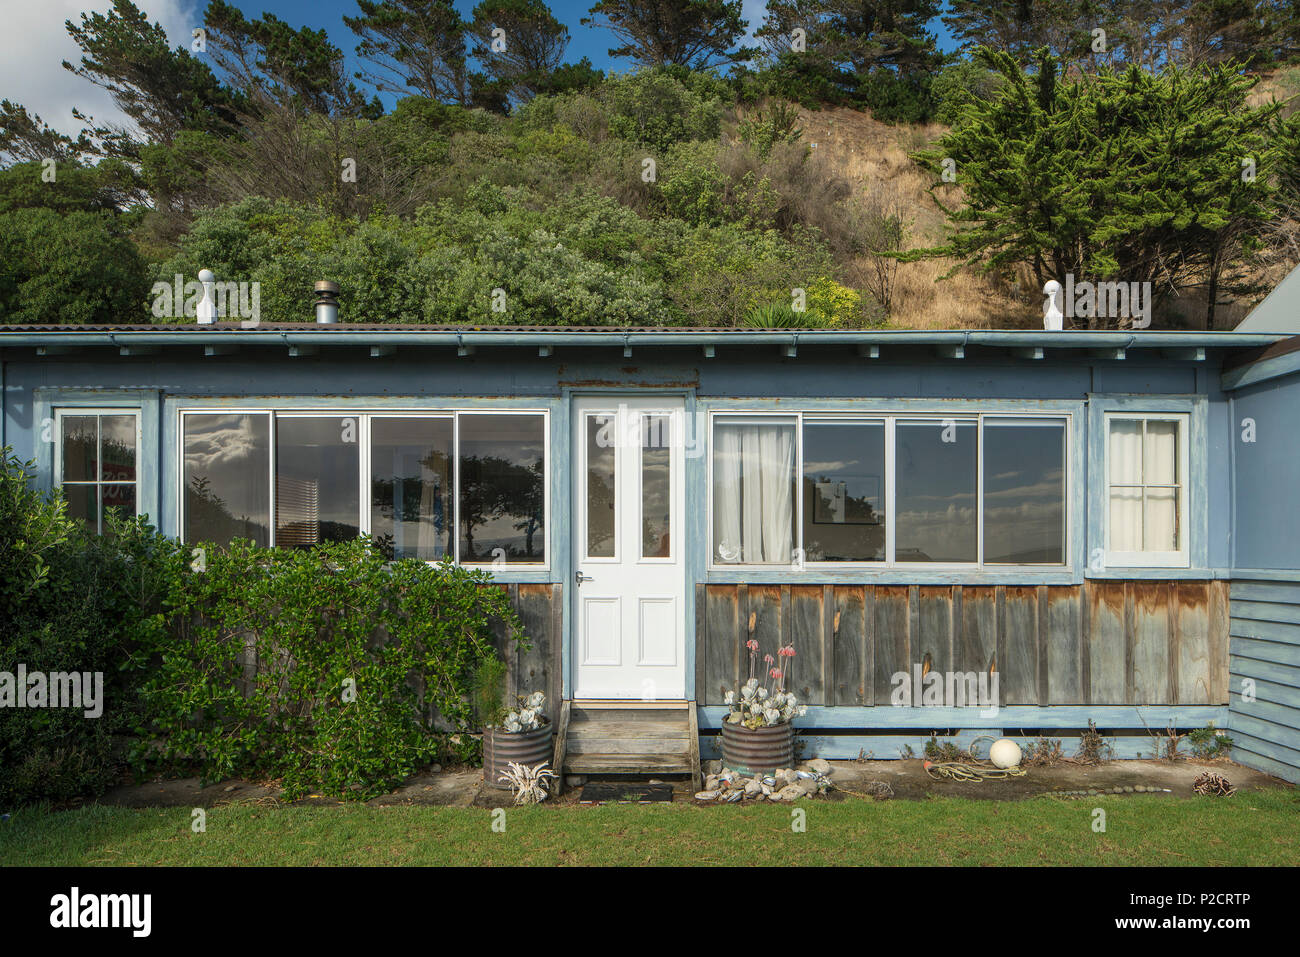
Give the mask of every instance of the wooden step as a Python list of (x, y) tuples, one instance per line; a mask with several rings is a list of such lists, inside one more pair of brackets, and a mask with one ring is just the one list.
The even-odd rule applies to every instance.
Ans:
[(684, 774), (698, 780), (698, 726), (695, 720), (694, 702), (685, 701), (649, 702), (575, 700), (568, 703), (562, 766), (565, 774), (633, 774), (637, 775)]
[(565, 771), (569, 774), (695, 774), (688, 754), (663, 755), (649, 754), (614, 754), (598, 753), (576, 754), (569, 752), (566, 758)]

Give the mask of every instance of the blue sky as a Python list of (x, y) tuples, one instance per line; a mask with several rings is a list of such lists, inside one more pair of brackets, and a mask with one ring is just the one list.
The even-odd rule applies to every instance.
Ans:
[[(23, 104), (57, 128), (74, 134), (81, 126), (71, 117), (74, 106), (94, 116), (98, 122), (119, 122), (123, 119), (107, 94), (61, 68), (61, 60), (77, 61), (80, 53), (64, 29), (64, 20), (79, 21), (82, 11), (110, 9), (111, 0), (10, 0), (6, 3), (5, 30), (0, 31), (0, 96)], [(357, 12), (356, 0), (230, 0), (250, 18), (270, 12), (295, 27), (325, 28), (330, 38), (349, 58), (350, 73), (359, 69), (353, 51), (357, 40), (343, 24), (343, 17)], [(572, 39), (565, 58), (573, 62), (586, 55), (599, 70), (626, 70), (630, 64), (610, 58), (606, 51), (618, 41), (608, 31), (579, 24), (594, 0), (555, 0), (549, 4), (555, 16), (568, 26)], [(134, 0), (151, 20), (162, 23), (174, 44), (188, 44), (190, 30), (199, 25), (207, 0)], [(761, 26), (766, 0), (744, 0), (744, 8), (751, 32)], [(952, 48), (952, 40), (937, 17), (931, 26), (943, 48)], [(456, 6), (467, 17), (477, 0), (457, 0)]]

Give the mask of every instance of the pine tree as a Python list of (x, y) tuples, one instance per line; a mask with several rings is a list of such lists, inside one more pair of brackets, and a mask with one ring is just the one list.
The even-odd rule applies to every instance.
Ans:
[(1281, 107), (1276, 103), (1248, 107), (1246, 97), (1255, 82), (1230, 64), (1188, 70), (1173, 65), (1155, 75), (1132, 66), (1061, 79), (1058, 60), (1041, 50), (1031, 73), (1008, 53), (979, 48), (975, 60), (1002, 75), (1005, 81), (992, 100), (971, 102), (949, 134), (915, 158), (938, 174), (953, 169), (965, 203), (947, 210), (952, 230), (945, 245), (908, 254), (908, 260), (943, 255), (1005, 276), (1021, 265), (1030, 269), (1037, 287), (1072, 272), (1077, 280), (1151, 282), (1158, 301), (1181, 288), (1198, 287), (1207, 295), (1206, 326), (1213, 328), (1219, 296), (1242, 280), (1242, 270), (1277, 208), (1275, 175), (1284, 163), (1282, 139), (1270, 133)]

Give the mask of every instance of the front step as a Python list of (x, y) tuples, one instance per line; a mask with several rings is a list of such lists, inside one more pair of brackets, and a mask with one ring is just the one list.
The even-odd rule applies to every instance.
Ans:
[(601, 701), (571, 701), (564, 736), (562, 767), (565, 774), (628, 774), (645, 775), (678, 774), (690, 775), (694, 784), (699, 782), (698, 725), (694, 701), (655, 702)]

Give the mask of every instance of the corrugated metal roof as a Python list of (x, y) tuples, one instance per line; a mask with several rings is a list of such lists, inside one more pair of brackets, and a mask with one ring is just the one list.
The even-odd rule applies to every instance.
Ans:
[(0, 325), (0, 346), (168, 346), (218, 343), (255, 345), (288, 344), (319, 346), (367, 345), (508, 347), (513, 346), (674, 347), (725, 344), (728, 348), (774, 344), (787, 345), (990, 347), (996, 349), (1196, 349), (1209, 347), (1234, 351), (1265, 347), (1285, 337), (1278, 334), (1208, 331), (881, 330), (654, 327), (500, 326), (279, 323), (263, 323), (246, 328), (236, 321), (208, 325), (188, 324), (66, 326), (32, 325)]

